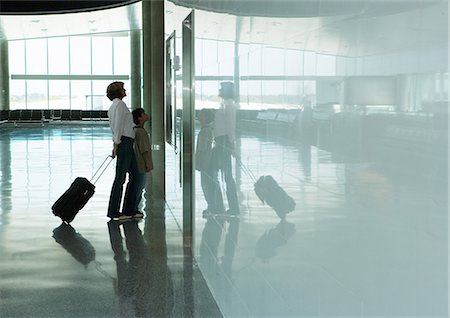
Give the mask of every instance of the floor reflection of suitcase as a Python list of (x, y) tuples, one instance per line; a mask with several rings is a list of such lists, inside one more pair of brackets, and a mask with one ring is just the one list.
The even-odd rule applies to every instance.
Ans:
[[(96, 171), (91, 180), (81, 177), (77, 177), (66, 192), (53, 204), (52, 209), (54, 215), (60, 217), (65, 223), (70, 223), (93, 195), (95, 191), (95, 184), (111, 162), (112, 162), (111, 156), (108, 156), (101, 165), (97, 171)], [(111, 159), (105, 166), (105, 164), (109, 157)], [(97, 176), (95, 182), (91, 181)], [(98, 173), (102, 168), (102, 171), (99, 175)]]
[(87, 266), (90, 262), (95, 261), (95, 250), (91, 243), (75, 230), (70, 224), (63, 223), (53, 230), (53, 237), (57, 243), (58, 243), (65, 249), (78, 261), (84, 265)]

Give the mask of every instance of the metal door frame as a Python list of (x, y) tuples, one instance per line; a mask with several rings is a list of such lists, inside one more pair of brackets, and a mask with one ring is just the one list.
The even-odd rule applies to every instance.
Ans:
[(183, 60), (182, 64), (183, 100), (182, 127), (182, 177), (183, 199), (183, 233), (185, 245), (193, 246), (195, 199), (194, 158), (193, 154), (194, 150), (194, 131), (195, 109), (195, 91), (194, 84), (195, 80), (194, 35), (194, 9), (183, 21), (182, 26), (182, 56)]

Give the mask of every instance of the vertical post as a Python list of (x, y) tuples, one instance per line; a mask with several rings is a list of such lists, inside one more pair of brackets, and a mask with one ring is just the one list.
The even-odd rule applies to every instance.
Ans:
[[(146, 192), (152, 192), (153, 207), (163, 206), (165, 203), (165, 153), (164, 130), (164, 56), (165, 49), (164, 34), (164, 0), (144, 0), (142, 3), (142, 13), (143, 17), (142, 21), (143, 43), (143, 106), (147, 113), (151, 115), (151, 132), (153, 149), (152, 154), (154, 164), (154, 168), (147, 183)], [(155, 209), (155, 211), (146, 211), (156, 216), (164, 217), (164, 215), (155, 215), (163, 209)]]
[(5, 39), (0, 39), (0, 110), (10, 110), (9, 97), (10, 93), (9, 86), (9, 69), (8, 46), (8, 41)]
[(194, 78), (194, 11), (192, 11), (183, 22), (182, 31), (182, 55), (183, 59), (182, 63), (183, 89), (182, 136), (182, 167), (183, 171), (182, 175), (183, 195), (183, 233), (185, 240), (185, 245), (192, 244), (194, 220), (195, 198), (194, 169), (193, 168), (194, 164), (193, 160), (194, 132), (193, 122), (195, 117), (195, 101)]
[[(239, 50), (240, 38), (242, 26), (242, 17), (238, 16), (236, 19), (235, 40), (234, 45), (234, 87), (235, 101), (237, 109), (236, 120), (238, 125), (239, 124), (241, 114), (240, 109), (240, 73)], [(237, 131), (236, 130), (235, 150), (235, 154), (239, 162), (241, 158), (241, 139), (238, 133), (239, 129), (237, 124), (236, 127)], [(241, 178), (241, 170), (238, 164), (235, 165), (236, 184), (240, 190)]]
[(140, 30), (131, 30), (130, 33), (130, 77), (131, 99), (131, 108), (135, 109), (141, 107), (141, 35)]

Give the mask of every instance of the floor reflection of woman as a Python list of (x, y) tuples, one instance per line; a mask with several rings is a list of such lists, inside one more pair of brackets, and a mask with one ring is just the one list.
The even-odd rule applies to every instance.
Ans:
[[(159, 317), (170, 316), (173, 306), (173, 288), (172, 288), (170, 272), (167, 265), (167, 253), (161, 254), (162, 249), (156, 249), (153, 247), (154, 243), (150, 240), (146, 244), (137, 220), (131, 220), (123, 223), (116, 221), (108, 221), (108, 227), (111, 244), (117, 268), (117, 293), (121, 304), (120, 308), (124, 316), (151, 316)], [(126, 253), (123, 244), (123, 239), (120, 226), (123, 226), (123, 231), (125, 238), (126, 249), (128, 250), (128, 261), (126, 258)], [(153, 229), (146, 227), (150, 235)]]

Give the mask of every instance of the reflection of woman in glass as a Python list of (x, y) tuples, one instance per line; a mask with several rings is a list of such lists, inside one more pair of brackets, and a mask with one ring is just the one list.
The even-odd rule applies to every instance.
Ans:
[(223, 99), (219, 110), (215, 113), (214, 124), (214, 136), (215, 144), (212, 151), (212, 179), (216, 182), (218, 178), (218, 172), (222, 171), (225, 179), (226, 187), (226, 192), (228, 204), (228, 208), (227, 212), (231, 214), (239, 214), (240, 212), (237, 195), (235, 179), (233, 179), (231, 157), (234, 151), (236, 120), (236, 108), (234, 100), (234, 84), (231, 82), (222, 82), (219, 92), (219, 96)]

